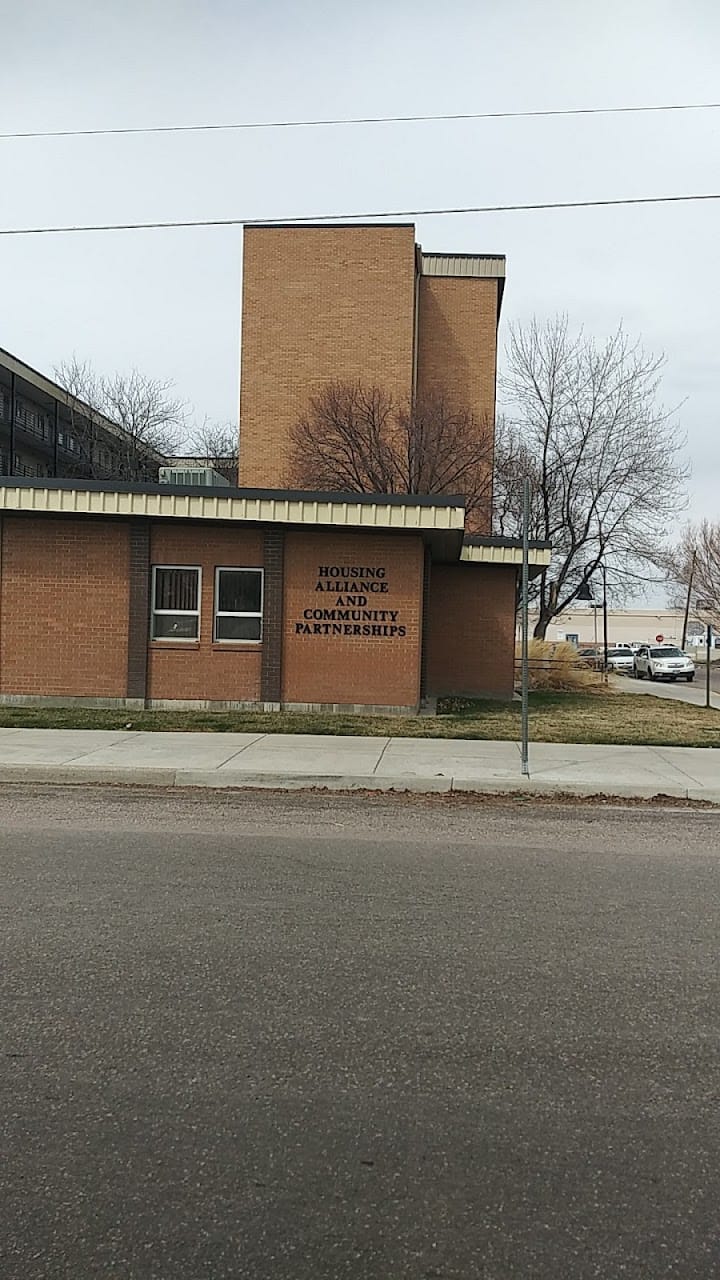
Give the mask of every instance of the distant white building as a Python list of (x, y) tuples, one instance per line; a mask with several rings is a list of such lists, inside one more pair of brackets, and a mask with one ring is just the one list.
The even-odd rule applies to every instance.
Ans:
[[(683, 610), (661, 609), (607, 609), (608, 645), (662, 642), (681, 644), (684, 616)], [(582, 648), (603, 643), (603, 613), (601, 607), (578, 603), (554, 618), (547, 629), (546, 639), (552, 641), (566, 641)], [(690, 617), (685, 647), (704, 647), (706, 633), (704, 623)], [(531, 635), (537, 620), (537, 614), (530, 611), (530, 631)], [(717, 647), (720, 642), (719, 636), (715, 642)]]

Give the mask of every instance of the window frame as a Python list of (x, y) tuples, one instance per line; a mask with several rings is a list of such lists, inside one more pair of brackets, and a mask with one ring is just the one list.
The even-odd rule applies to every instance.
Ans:
[[(152, 565), (150, 607), (150, 639), (152, 643), (179, 645), (196, 645), (200, 643), (201, 627), (202, 599), (202, 565), (157, 563)], [(173, 570), (194, 571), (197, 575), (197, 610), (161, 609), (156, 609), (155, 605), (156, 595), (156, 579), (158, 570)], [(197, 633), (195, 637), (183, 636), (155, 636), (155, 615), (166, 616), (171, 614), (178, 615), (193, 616), (197, 618)]]
[[(263, 644), (264, 622), (264, 567), (241, 565), (216, 565), (214, 575), (213, 620), (213, 644), (234, 646), (243, 645), (250, 645), (257, 646)], [(260, 611), (222, 611), (218, 609), (219, 595), (219, 577), (221, 572), (249, 572), (260, 575)], [(218, 636), (217, 621), (223, 617), (231, 617), (260, 618), (260, 634), (258, 639), (240, 638), (226, 638)]]

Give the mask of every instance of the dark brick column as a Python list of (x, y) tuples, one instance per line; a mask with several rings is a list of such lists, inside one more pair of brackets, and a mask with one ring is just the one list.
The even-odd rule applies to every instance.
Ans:
[(422, 602), (421, 646), (420, 669), (420, 698), (421, 702), (427, 695), (427, 652), (429, 632), (430, 585), (431, 573), (431, 553), (429, 547), (425, 547), (423, 577)]
[(150, 526), (147, 520), (131, 521), (129, 532), (129, 598), (127, 698), (145, 700), (147, 695), (147, 667), (148, 651), (150, 594)]
[(264, 533), (264, 590), (263, 637), (261, 679), (261, 701), (268, 703), (280, 703), (282, 691), (282, 658), (284, 531), (272, 529)]

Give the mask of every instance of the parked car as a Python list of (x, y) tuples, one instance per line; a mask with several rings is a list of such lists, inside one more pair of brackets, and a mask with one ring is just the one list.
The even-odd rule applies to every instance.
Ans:
[(673, 682), (680, 678), (692, 682), (695, 675), (695, 665), (692, 659), (680, 649), (672, 645), (654, 646), (645, 645), (640, 647), (634, 656), (634, 674), (639, 679), (647, 677), (651, 680), (667, 679)]
[(578, 651), (578, 658), (589, 666), (595, 668), (602, 666), (603, 660), (603, 650), (595, 647), (584, 647)]
[(632, 674), (634, 669), (634, 654), (630, 648), (621, 646), (608, 649), (607, 665), (609, 670), (620, 672), (628, 674)]

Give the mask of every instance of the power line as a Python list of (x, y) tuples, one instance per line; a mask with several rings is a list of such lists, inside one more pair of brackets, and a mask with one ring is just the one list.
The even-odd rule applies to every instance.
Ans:
[(29, 139), (212, 132), (254, 130), (322, 128), (367, 125), (541, 118), (712, 110), (720, 108), (720, 102), (674, 103), (612, 107), (597, 107), (416, 115), (374, 116), (343, 118), (291, 120), (278, 120), (133, 127), (22, 131), (0, 133), (0, 140)]
[(0, 228), (0, 236), (13, 236), (121, 231), (201, 228), (219, 228), (243, 226), (286, 226), (319, 223), (341, 223), (391, 218), (433, 217), (459, 215), (647, 205), (712, 201), (720, 200), (720, 193), (701, 193), (660, 196), (634, 197), (592, 200), (426, 209), (412, 209), (331, 215), (325, 214), (278, 218), (249, 219), (245, 218), (210, 219), (48, 226), (17, 228)]

